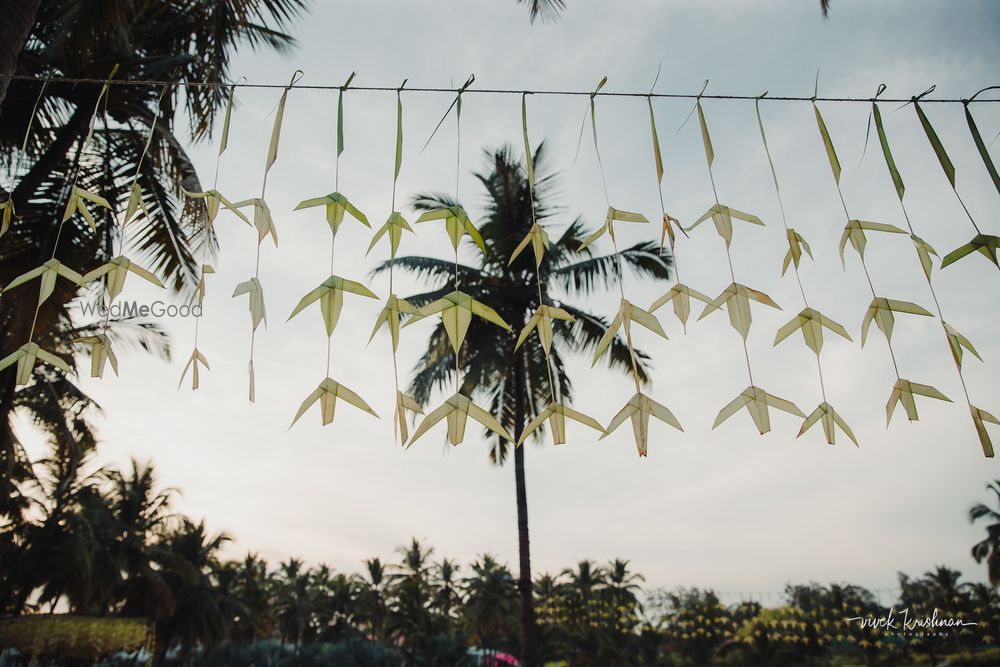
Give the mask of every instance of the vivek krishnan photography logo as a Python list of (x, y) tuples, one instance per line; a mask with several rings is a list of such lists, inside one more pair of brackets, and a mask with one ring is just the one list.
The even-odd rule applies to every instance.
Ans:
[(202, 306), (198, 304), (190, 305), (184, 304), (180, 305), (170, 304), (158, 300), (150, 303), (143, 303), (133, 300), (116, 301), (109, 305), (101, 303), (85, 302), (79, 305), (84, 316), (97, 316), (104, 318), (121, 319), (139, 317), (173, 318), (202, 317)]
[(898, 610), (892, 606), (885, 616), (861, 616), (849, 617), (845, 619), (848, 623), (857, 623), (859, 628), (880, 631), (885, 634), (902, 637), (936, 637), (945, 636), (963, 627), (978, 626), (978, 622), (947, 615), (944, 611), (935, 608), (930, 615), (911, 615), (909, 608)]

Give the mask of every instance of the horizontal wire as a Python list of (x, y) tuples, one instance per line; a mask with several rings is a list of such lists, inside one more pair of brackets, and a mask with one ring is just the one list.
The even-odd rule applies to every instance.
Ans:
[[(813, 102), (837, 102), (870, 103), (876, 100), (872, 97), (844, 97), (745, 95), (700, 94), (686, 93), (605, 92), (558, 90), (502, 89), (418, 87), (358, 86), (295, 84), (291, 89), (314, 90), (346, 90), (368, 92), (395, 92), (399, 91), (425, 93), (525, 95), (649, 98), (727, 100), (747, 100)], [(113, 85), (141, 85), (155, 87), (167, 86), (189, 88), (226, 88), (230, 87), (258, 89), (282, 89), (290, 86), (283, 84), (203, 82), (172, 81), (143, 79), (114, 79), (109, 82)], [(106, 80), (93, 78), (46, 77), (22, 75), (0, 74), (0, 79), (57, 83), (105, 85)], [(942, 98), (919, 98), (923, 103), (998, 103), (999, 99)], [(913, 98), (881, 98), (877, 101), (893, 103), (910, 103)]]

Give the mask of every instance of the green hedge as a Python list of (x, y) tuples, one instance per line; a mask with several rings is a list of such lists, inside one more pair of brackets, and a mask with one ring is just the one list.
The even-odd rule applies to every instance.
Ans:
[(118, 651), (133, 651), (145, 646), (149, 633), (149, 626), (145, 619), (94, 617), (67, 615), (33, 615), (0, 618), (0, 648), (13, 648), (26, 655), (95, 660), (104, 655)]

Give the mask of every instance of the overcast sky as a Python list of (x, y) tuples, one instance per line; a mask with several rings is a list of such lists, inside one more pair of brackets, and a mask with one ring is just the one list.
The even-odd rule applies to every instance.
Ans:
[[(870, 295), (854, 251), (842, 269), (837, 248), (844, 220), (808, 102), (761, 105), (790, 223), (808, 239), (816, 260), (803, 262), (802, 277), (810, 303), (849, 329), (855, 343), (828, 335), (823, 358), (828, 398), (853, 427), (863, 446), (825, 444), (819, 425), (797, 440), (800, 419), (773, 412), (773, 432), (761, 438), (744, 410), (713, 431), (714, 415), (748, 384), (740, 340), (723, 312), (690, 325), (685, 335), (667, 307), (659, 312), (670, 342), (640, 333), (636, 343), (654, 355), (655, 371), (648, 393), (675, 411), (686, 433), (655, 422), (646, 459), (638, 459), (628, 426), (599, 443), (586, 428), (571, 428), (569, 445), (530, 446), (526, 459), (534, 571), (557, 571), (582, 559), (628, 558), (652, 585), (713, 587), (721, 591), (780, 591), (787, 581), (848, 581), (874, 588), (893, 587), (898, 569), (915, 575), (943, 563), (983, 579), (967, 552), (984, 531), (967, 523), (966, 511), (998, 473), (997, 464), (982, 457), (939, 321), (900, 315), (893, 341), (902, 376), (940, 388), (954, 403), (919, 399), (920, 422), (908, 423), (901, 410), (887, 430), (884, 406), (895, 379), (884, 338), (875, 329), (863, 350), (858, 335)], [(274, 560), (296, 556), (350, 570), (415, 536), (461, 562), (490, 551), (517, 568), (513, 467), (492, 467), (476, 426), (458, 449), (445, 445), (442, 425), (405, 452), (392, 439), (392, 370), (386, 334), (365, 345), (381, 302), (349, 297), (335, 335), (332, 375), (368, 399), (381, 421), (341, 404), (334, 424), (322, 429), (316, 407), (288, 431), (297, 406), (324, 376), (325, 334), (313, 308), (285, 324), (298, 299), (328, 276), (329, 232), (320, 209), (292, 213), (295, 203), (333, 190), (336, 92), (302, 90), (289, 95), (279, 156), (267, 192), (281, 244), (262, 247), (261, 270), (269, 317), (256, 342), (257, 404), (245, 400), (250, 327), (245, 298), (229, 299), (235, 285), (253, 274), (256, 235), (224, 214), (218, 226), (223, 251), (210, 280), (199, 346), (212, 364), (198, 392), (176, 386), (193, 341), (193, 320), (165, 320), (175, 352), (172, 363), (133, 354), (121, 359), (121, 377), (82, 382), (104, 407), (98, 462), (123, 466), (131, 456), (155, 461), (162, 482), (184, 491), (177, 508), (233, 535), (232, 557), (253, 549)], [(867, 97), (884, 81), (889, 97), (908, 97), (936, 83), (934, 96), (961, 97), (998, 81), (1000, 9), (994, 2), (834, 1), (829, 22), (809, 0), (683, 2), (571, 0), (562, 21), (533, 27), (513, 0), (402, 0), (390, 2), (320, 2), (294, 31), (299, 47), (287, 57), (241, 51), (231, 70), (254, 83), (284, 83), (296, 67), (304, 70), (303, 84), (339, 84), (355, 69), (357, 85), (449, 86), (476, 74), (476, 87), (587, 90), (607, 74), (607, 91), (647, 91), (662, 62), (657, 92), (696, 93), (707, 78), (711, 93), (811, 95), (817, 68), (821, 95)], [(784, 232), (751, 102), (704, 102), (715, 148), (716, 180), (722, 202), (764, 218), (766, 228), (738, 224), (732, 249), (736, 279), (775, 298), (782, 311), (755, 306), (749, 345), (756, 384), (810, 412), (821, 401), (813, 357), (798, 334), (774, 349), (774, 332), (803, 307), (791, 273), (781, 278)], [(923, 136), (913, 109), (882, 106), (916, 232), (944, 254), (974, 235)], [(999, 414), (997, 269), (977, 255), (934, 275), (945, 318), (973, 341), (987, 363), (968, 358), (965, 376), (975, 404)], [(360, 91), (346, 95), (346, 149), (341, 162), (340, 189), (379, 225), (390, 210), (395, 95)], [(597, 226), (606, 209), (593, 149), (587, 142), (570, 170), (586, 98), (535, 96), (528, 99), (531, 137), (551, 143), (552, 168), (560, 172), (556, 231), (578, 214)], [(599, 133), (612, 205), (659, 217), (645, 99), (600, 98), (597, 103)], [(822, 107), (843, 162), (845, 197), (854, 217), (906, 225), (876, 143), (859, 166), (869, 105), (826, 103)], [(674, 135), (692, 106), (689, 100), (655, 101), (665, 163), (664, 193), (669, 211), (688, 225), (714, 202), (695, 121)], [(423, 154), (420, 150), (450, 99), (443, 94), (404, 94), (406, 135), (399, 195), (454, 188), (455, 126), (447, 124)], [(233, 200), (257, 196), (277, 90), (242, 90), (218, 187)], [(482, 167), (482, 149), (510, 141), (521, 151), (519, 97), (468, 94), (463, 109), (461, 197), (474, 215), (482, 211), (482, 194), (469, 170)], [(980, 226), (995, 234), (1000, 203), (970, 139), (960, 105), (925, 105), (957, 167), (959, 188)], [(934, 306), (906, 237), (870, 236), (868, 263), (878, 294)], [(723, 242), (706, 224), (678, 245), (684, 282), (714, 296), (730, 283)], [(579, 359), (571, 365), (578, 408), (606, 423), (632, 394), (630, 379)], [(368, 276), (387, 251), (385, 243), (363, 258), (372, 231), (347, 222), (337, 243), (336, 274), (365, 281), (384, 299), (388, 282)], [(442, 227), (428, 223), (403, 239), (402, 254), (450, 254)], [(432, 324), (405, 329), (398, 358), (405, 381)], [(668, 287), (629, 279), (624, 286), (629, 299), (645, 307)], [(1000, 109), (980, 104), (973, 108), (988, 142), (1000, 129)], [(214, 146), (192, 147), (203, 183), (212, 178)], [(625, 243), (658, 236), (658, 226), (620, 226)], [(585, 305), (609, 317), (617, 307), (615, 293), (588, 298)], [(123, 298), (152, 300), (160, 296), (130, 280)], [(410, 294), (422, 286), (401, 280), (396, 292)]]

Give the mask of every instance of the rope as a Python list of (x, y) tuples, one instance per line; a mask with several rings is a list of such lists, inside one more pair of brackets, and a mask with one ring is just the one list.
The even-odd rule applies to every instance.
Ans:
[[(589, 96), (680, 99), (744, 100), (753, 101), (759, 99), (758, 95), (674, 93), (630, 92), (603, 92), (544, 89), (539, 90), (498, 88), (492, 89), (425, 87), (407, 87), (407, 92), (438, 93), (456, 93), (507, 95)], [(228, 88), (234, 84), (223, 82), (202, 82), (170, 81), (150, 79), (117, 79), (110, 82), (112, 86), (131, 85), (158, 87), (165, 86), (173, 88)], [(75, 77), (46, 77), (11, 74), (0, 74), (0, 78), (15, 81), (34, 81), (48, 83), (85, 84), (102, 85), (108, 82), (102, 79)], [(823, 102), (872, 103), (873, 97), (768, 96), (764, 99), (771, 101), (794, 102)], [(922, 103), (999, 103), (1000, 99), (976, 99), (977, 94), (967, 98), (941, 98), (937, 99), (921, 98)], [(365, 92), (396, 92), (400, 87), (380, 86), (352, 86), (350, 90)], [(275, 89), (285, 88), (287, 84), (253, 83), (238, 83), (235, 87), (244, 88)], [(294, 88), (305, 90), (344, 90), (343, 85), (305, 85), (297, 84)], [(892, 103), (910, 103), (913, 96), (902, 98), (878, 98), (882, 101)]]

